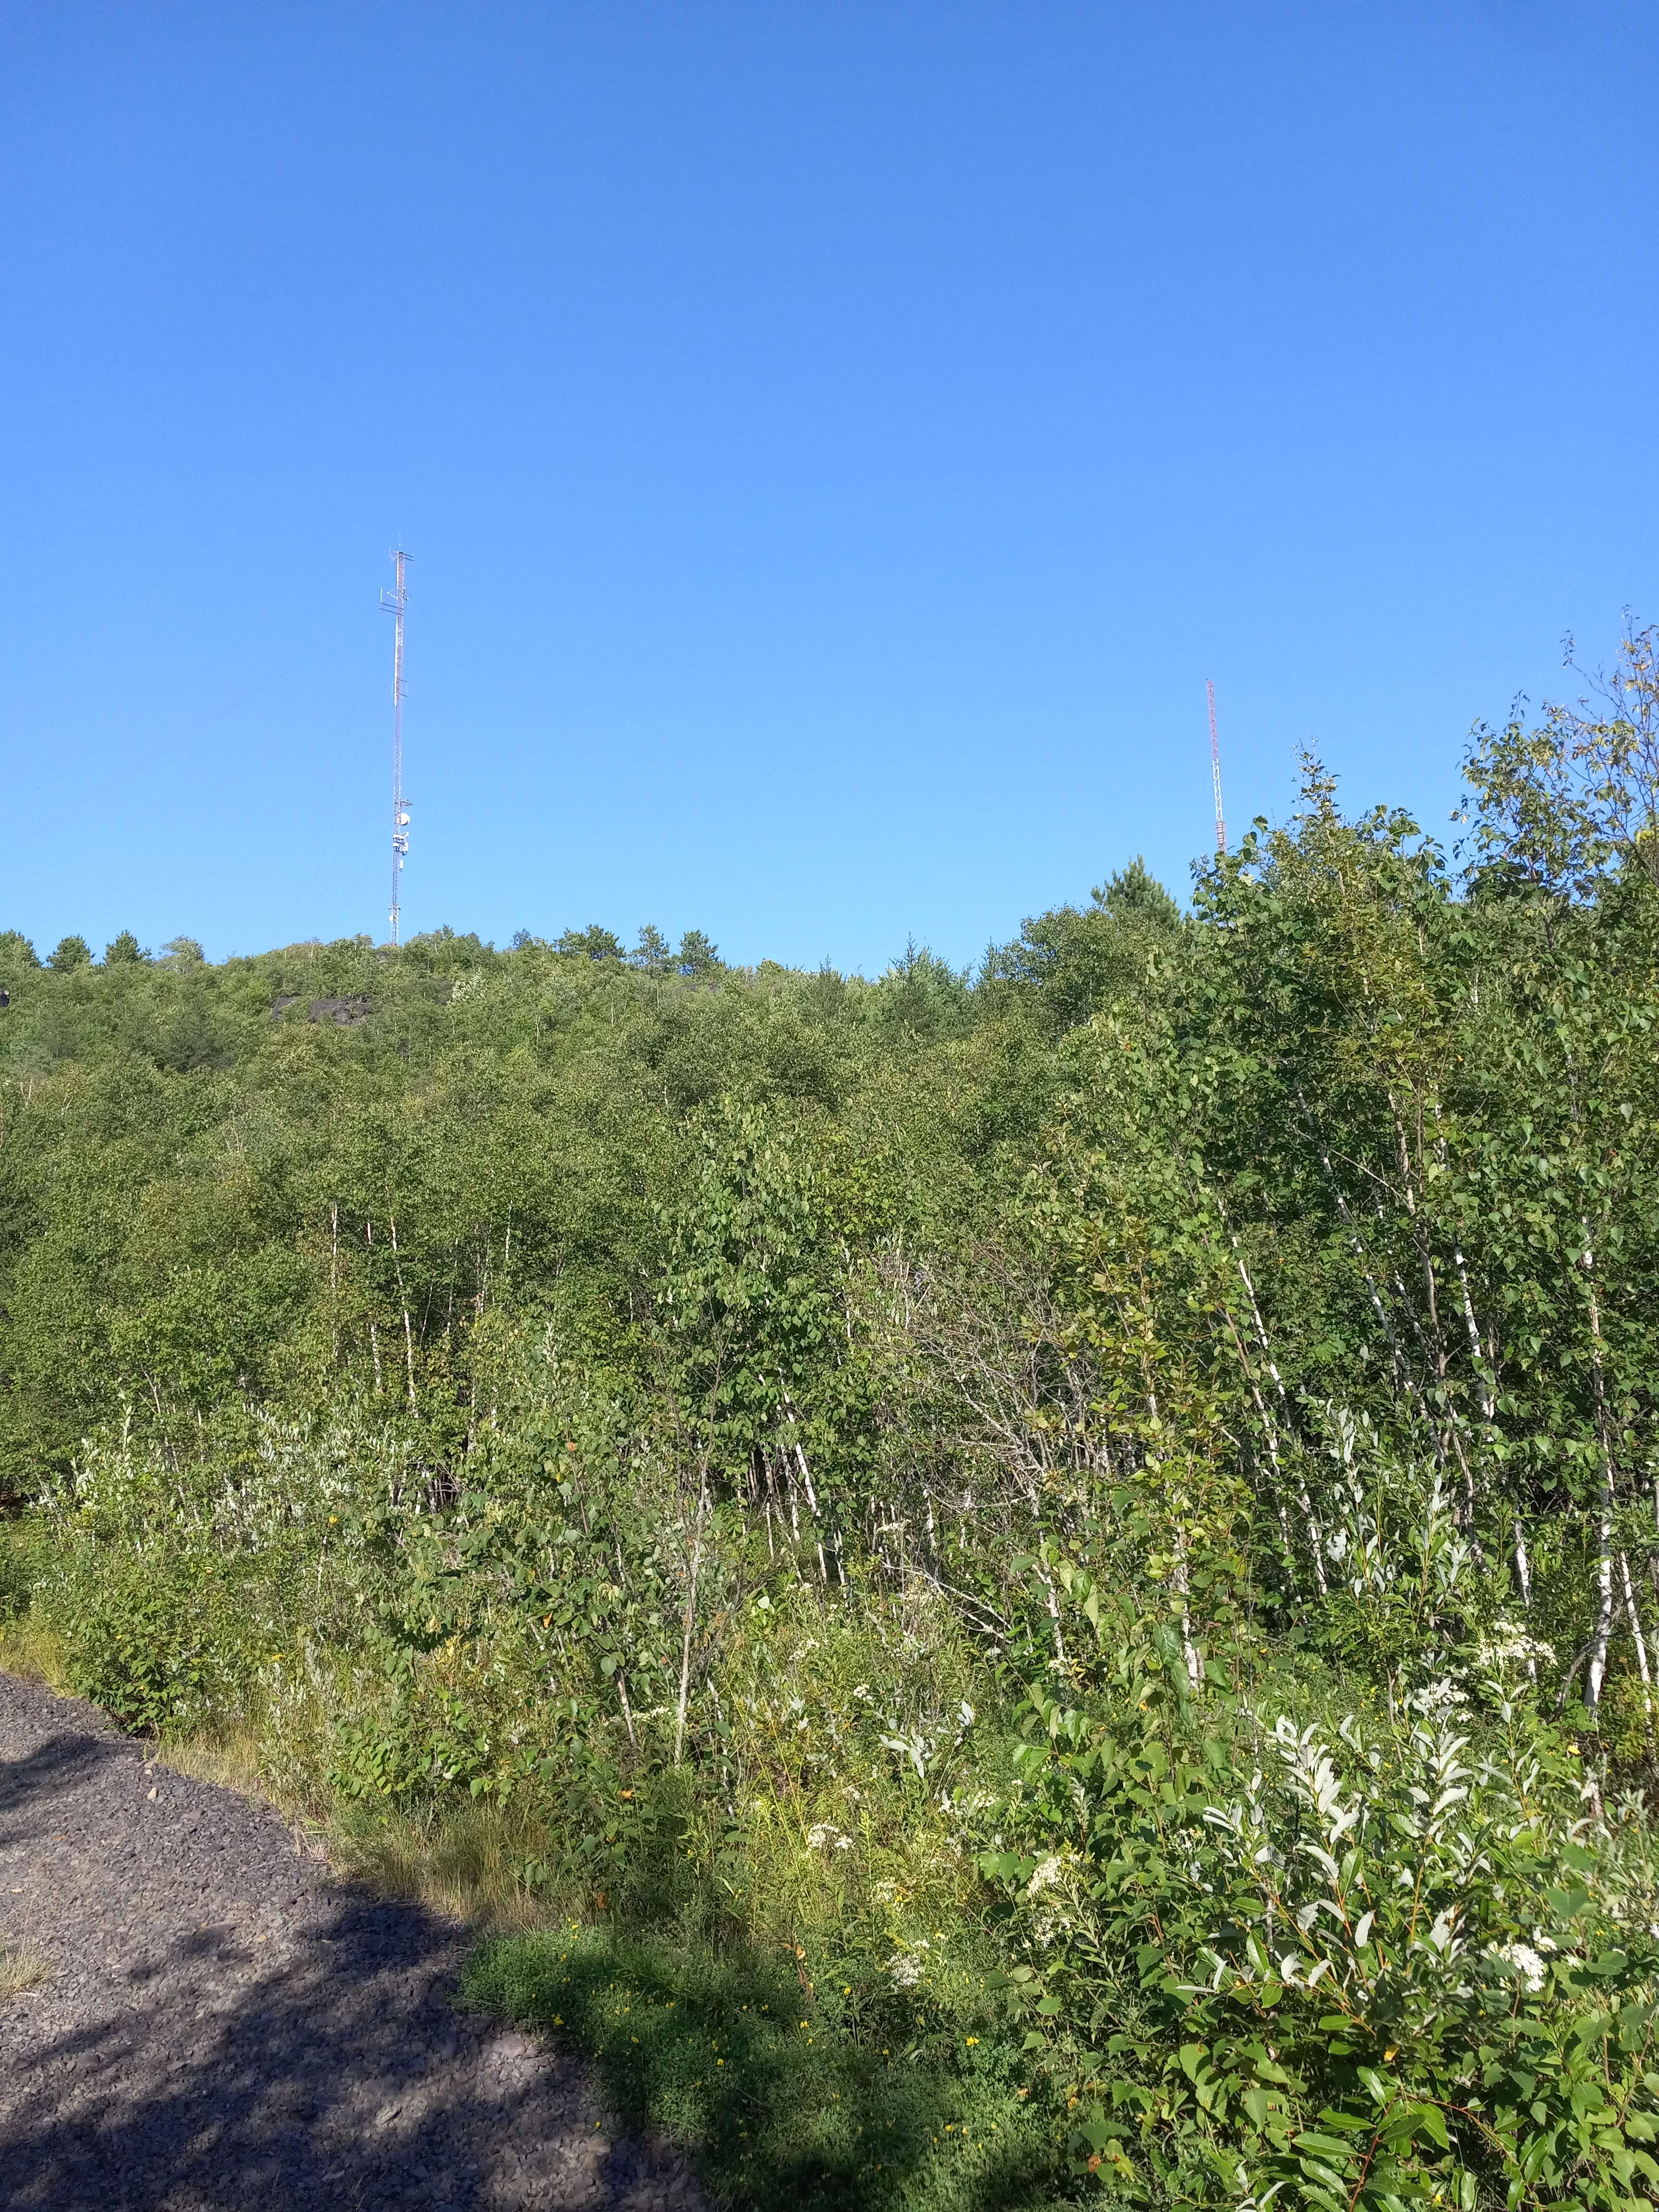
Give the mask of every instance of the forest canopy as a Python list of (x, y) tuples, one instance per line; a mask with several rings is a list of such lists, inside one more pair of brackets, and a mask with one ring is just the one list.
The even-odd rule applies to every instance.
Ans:
[(1313, 758), (1294, 815), (1199, 867), (1185, 908), (1136, 861), (961, 972), (914, 945), (878, 979), (725, 963), (707, 938), (590, 926), (499, 949), (446, 929), (392, 951), (362, 939), (213, 963), (192, 944), (0, 941), (0, 1490), (12, 1520), (0, 1600), (58, 1638), (71, 1680), (137, 1729), (252, 1729), (273, 1786), (325, 1814), (420, 1828), (490, 1814), (515, 1887), (549, 1928), (484, 1955), (480, 1998), (612, 2047), (619, 1958), (642, 2015), (725, 2021), (743, 1972), (822, 2043), (744, 2045), (767, 2096), (743, 2106), (668, 2062), (637, 2094), (697, 2142), (711, 2185), (741, 2202), (1008, 2205), (1103, 2193), (1133, 2204), (1626, 2206), (1659, 2195), (1659, 1907), (1649, 1814), (1659, 1596), (1659, 730), (1653, 635), (1637, 630), (1596, 697), (1474, 733), (1452, 848), (1395, 809), (1350, 815)]

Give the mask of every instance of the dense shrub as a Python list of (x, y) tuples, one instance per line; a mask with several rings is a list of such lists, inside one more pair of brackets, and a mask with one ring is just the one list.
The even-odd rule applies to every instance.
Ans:
[(0, 1596), (57, 1635), (72, 1680), (136, 1729), (246, 1730), (283, 1796), (407, 1866), (488, 1867), (490, 1905), (553, 1930), (492, 1950), (476, 1990), (599, 2051), (625, 2098), (696, 2136), (714, 2179), (738, 2197), (981, 2207), (1103, 2193), (1128, 2203), (1526, 2211), (1654, 2201), (1658, 1956), (1645, 1796), (1655, 1773), (1659, 1431), (1659, 836), (1646, 769), (1659, 717), (1652, 639), (1633, 637), (1604, 720), (1579, 708), (1476, 738), (1466, 869), (1387, 811), (1346, 819), (1314, 762), (1295, 817), (1200, 869), (1188, 915), (1132, 870), (963, 975), (915, 948), (878, 980), (726, 968), (705, 941), (587, 930), (505, 951), (442, 932), (389, 955), (356, 940), (214, 966), (181, 939), (161, 959), (40, 962), (10, 939), (0, 1174), (0, 1483), (27, 1518)]
[(218, 1583), (209, 1564), (191, 1557), (131, 1552), (101, 1555), (79, 1572), (58, 1571), (39, 1593), (42, 1608), (59, 1633), (66, 1682), (73, 1691), (103, 1705), (124, 1727), (150, 1734), (185, 1731), (234, 1706), (250, 1680), (255, 1661), (229, 1595)]

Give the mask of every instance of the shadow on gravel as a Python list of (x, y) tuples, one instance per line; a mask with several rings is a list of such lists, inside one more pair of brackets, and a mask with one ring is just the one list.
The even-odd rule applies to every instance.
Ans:
[[(604, 2172), (579, 2081), (557, 2068), (515, 2075), (510, 2058), (492, 2066), (477, 2054), (490, 2032), (457, 2021), (447, 2005), (455, 1965), (456, 1934), (416, 1907), (347, 1896), (333, 1921), (313, 1929), (302, 1960), (242, 1985), (214, 2017), (201, 2014), (249, 1950), (204, 1931), (149, 1962), (154, 2002), (124, 2019), (15, 2052), (0, 2160), (0, 2204), (60, 2212), (246, 2212), (315, 2203), (331, 2209), (592, 2202), (600, 2179), (621, 2193), (633, 2178), (629, 2152), (620, 2145)], [(556, 2194), (543, 2195), (556, 2168), (567, 2178)]]
[(40, 1800), (63, 1796), (64, 1790), (86, 1779), (95, 1769), (109, 1762), (131, 1759), (131, 1747), (118, 1741), (68, 1733), (53, 1735), (22, 1758), (7, 1760), (0, 1770), (0, 1845), (32, 1839), (50, 1821), (19, 1824), (15, 1818)]

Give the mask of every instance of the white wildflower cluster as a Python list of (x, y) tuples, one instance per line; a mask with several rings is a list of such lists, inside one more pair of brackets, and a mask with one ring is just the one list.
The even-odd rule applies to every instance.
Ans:
[(1500, 1618), (1493, 1622), (1488, 1638), (1482, 1644), (1477, 1655), (1480, 1666), (1487, 1670), (1519, 1663), (1553, 1662), (1555, 1656), (1553, 1647), (1511, 1621)]
[(853, 1838), (830, 1823), (815, 1824), (808, 1832), (806, 1840), (809, 1848), (815, 1850), (847, 1850), (852, 1847)]
[(1027, 1883), (1025, 1893), (1028, 1898), (1034, 1898), (1060, 1881), (1063, 1870), (1063, 1863), (1058, 1856), (1050, 1856), (1038, 1865)]
[[(1539, 1948), (1523, 1942), (1517, 1941), (1490, 1948), (1490, 1954), (1506, 1962), (1520, 1975), (1528, 1992), (1535, 1994), (1543, 1989), (1547, 1977), (1547, 1963)], [(1549, 1949), (1556, 1948), (1547, 1937), (1540, 1937), (1540, 1942)]]
[(1081, 1863), (1077, 1853), (1067, 1848), (1039, 1861), (1024, 1884), (1024, 1899), (1032, 1907), (1028, 1925), (1034, 1944), (1045, 1948), (1060, 1941), (1081, 1937), (1093, 1943), (1099, 1936), (1079, 1891), (1078, 1878)]
[(913, 1955), (899, 1952), (889, 1962), (889, 1969), (895, 1990), (902, 1991), (915, 1988), (922, 1981), (924, 1970), (922, 1962)]

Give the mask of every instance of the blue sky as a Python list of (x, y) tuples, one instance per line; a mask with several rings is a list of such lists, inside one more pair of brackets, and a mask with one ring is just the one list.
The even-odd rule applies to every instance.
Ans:
[(727, 956), (879, 969), (912, 935), (959, 963), (1139, 852), (1177, 890), (1211, 833), (1204, 679), (1217, 682), (1229, 819), (1288, 808), (1298, 745), (1316, 743), (1357, 803), (1387, 798), (1443, 823), (1470, 722), (1562, 690), (1561, 634), (1607, 658), (1625, 605), (1659, 616), (1655, 494), (1659, 18), (1650, 8), (1542, 0), (1247, 5), (688, 0), (668, 5), (41, 6), (0, 4), (0, 763), (6, 780), (0, 920), (36, 937), (195, 934), (213, 955), (386, 927), (391, 635), (375, 605), (398, 536), (410, 547), (405, 928), (703, 927)]

